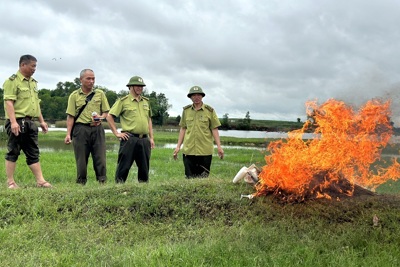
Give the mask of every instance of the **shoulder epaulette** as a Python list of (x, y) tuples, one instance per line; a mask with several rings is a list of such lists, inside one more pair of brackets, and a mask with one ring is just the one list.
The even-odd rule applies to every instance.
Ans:
[(103, 89), (99, 88), (95, 88), (94, 87), (93, 92), (97, 93), (98, 92), (102, 94), (106, 95), (105, 91)]
[(149, 101), (149, 98), (142, 96), (142, 98), (148, 101)]
[(128, 95), (126, 95), (120, 98), (121, 101), (126, 99), (130, 96)]
[(184, 111), (185, 110), (189, 108), (193, 106), (190, 104), (188, 105), (183, 107)]
[(214, 109), (210, 106), (208, 105), (204, 105), (206, 109), (207, 109), (211, 112), (213, 112)]
[(74, 94), (79, 94), (80, 90), (81, 89), (78, 89), (74, 90), (71, 94), (71, 95)]
[(18, 76), (15, 74), (14, 74), (8, 78), (10, 79), (8, 80), (16, 80), (14, 79)]

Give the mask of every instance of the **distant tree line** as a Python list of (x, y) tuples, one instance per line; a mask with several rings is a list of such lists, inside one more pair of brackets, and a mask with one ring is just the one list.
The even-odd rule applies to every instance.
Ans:
[[(66, 120), (66, 111), (69, 95), (75, 90), (79, 89), (81, 85), (79, 78), (75, 78), (74, 82), (66, 81), (68, 82), (60, 82), (57, 84), (55, 89), (39, 89), (39, 97), (41, 100), (41, 110), (44, 118), (48, 121), (53, 122), (61, 120)], [(153, 115), (152, 120), (154, 125), (164, 125), (169, 117), (168, 111), (171, 107), (165, 94), (152, 91), (149, 95), (146, 89), (143, 94), (144, 96), (149, 98)], [(104, 91), (110, 105), (110, 107), (115, 103), (117, 99), (129, 94), (129, 90), (123, 90), (118, 93), (101, 86), (95, 86), (95, 88), (100, 89)], [(3, 98), (4, 94), (4, 90), (0, 87), (0, 118), (4, 118), (5, 115)]]
[(232, 130), (230, 129), (239, 130), (251, 130), (251, 122), (250, 113), (251, 112), (247, 111), (245, 116), (243, 119), (235, 120), (230, 120), (229, 118), (229, 114), (227, 113), (224, 114), (222, 119), (221, 122), (221, 126), (220, 128), (224, 130)]
[(265, 120), (255, 120), (251, 119), (250, 113), (248, 110), (243, 118), (229, 118), (229, 114), (226, 112), (220, 120), (221, 122), (220, 130), (251, 130), (256, 131), (277, 132), (286, 132), (302, 128), (303, 123), (299, 117), (296, 121), (287, 121)]

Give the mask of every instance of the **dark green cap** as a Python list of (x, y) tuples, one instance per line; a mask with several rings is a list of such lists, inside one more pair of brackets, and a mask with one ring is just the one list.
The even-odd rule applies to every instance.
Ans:
[(205, 94), (200, 86), (194, 86), (192, 87), (191, 87), (187, 96), (187, 97), (191, 98), (189, 97), (193, 94), (201, 94), (204, 98)]
[(128, 87), (133, 85), (142, 86), (146, 86), (146, 85), (141, 77), (137, 76), (133, 76), (129, 81), (127, 85)]

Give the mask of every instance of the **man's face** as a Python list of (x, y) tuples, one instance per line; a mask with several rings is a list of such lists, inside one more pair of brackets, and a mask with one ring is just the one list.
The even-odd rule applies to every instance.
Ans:
[(28, 63), (22, 63), (20, 67), (20, 72), (25, 76), (23, 77), (29, 78), (34, 75), (37, 66), (37, 62), (35, 61), (31, 61)]
[(83, 88), (87, 90), (92, 90), (93, 87), (95, 82), (95, 76), (93, 72), (91, 71), (86, 71), (82, 77), (80, 79), (82, 85), (82, 89)]
[(190, 98), (194, 104), (198, 104), (202, 102), (202, 98), (203, 98), (202, 94), (200, 94), (194, 93), (196, 94), (192, 94), (191, 93)]
[(129, 87), (133, 93), (135, 97), (136, 96), (141, 95), (143, 91), (144, 86), (143, 88), (143, 86), (133, 85), (131, 86), (129, 86)]

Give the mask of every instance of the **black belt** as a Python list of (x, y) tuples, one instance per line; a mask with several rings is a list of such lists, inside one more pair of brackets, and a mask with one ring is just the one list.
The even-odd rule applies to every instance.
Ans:
[(133, 135), (133, 137), (142, 138), (147, 138), (148, 135), (146, 134), (136, 134), (128, 132), (124, 132), (126, 133), (130, 136), (132, 137)]
[(34, 118), (30, 116), (26, 116), (24, 117), (15, 118), (18, 120), (23, 120), (21, 119), (27, 120), (31, 120)]
[(93, 123), (82, 123), (78, 122), (74, 124), (79, 125), (80, 125), (92, 127), (97, 126), (92, 124)]

